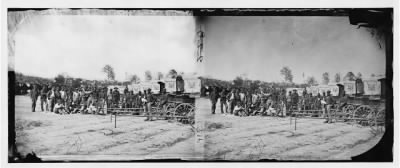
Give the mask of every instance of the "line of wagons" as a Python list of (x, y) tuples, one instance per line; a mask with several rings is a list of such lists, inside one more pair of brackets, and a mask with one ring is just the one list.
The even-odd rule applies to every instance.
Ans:
[[(325, 85), (312, 86), (307, 89), (307, 94), (311, 92), (313, 96), (325, 93), (329, 90), (336, 101), (344, 101), (344, 104), (335, 104), (331, 112), (334, 120), (344, 122), (350, 122), (354, 124), (356, 123), (365, 126), (370, 126), (370, 127), (374, 133), (380, 132), (384, 131), (385, 121), (386, 89), (387, 85), (385, 77), (380, 79), (374, 78), (376, 79), (366, 79), (364, 80), (358, 79), (354, 81)], [(298, 109), (291, 110), (296, 117), (321, 117), (322, 113), (322, 109), (307, 109), (302, 108)], [(288, 90), (297, 90), (300, 96), (305, 88), (292, 88)]]
[[(193, 125), (195, 121), (194, 117), (195, 113), (195, 99), (200, 93), (201, 81), (196, 77), (184, 77), (179, 75), (175, 78), (160, 80), (156, 80), (148, 82), (143, 82), (138, 84), (134, 84), (128, 85), (128, 89), (133, 90), (136, 94), (140, 91), (143, 92), (144, 90), (151, 89), (154, 96), (156, 100), (152, 107), (152, 117), (158, 119), (166, 119), (172, 121), (177, 121), (185, 124), (189, 124)], [(107, 112), (115, 115), (126, 114), (131, 114), (139, 116), (145, 116), (143, 108), (107, 108), (106, 110)], [(163, 89), (167, 92), (168, 101), (166, 105), (161, 105), (161, 98)], [(109, 86), (109, 88), (118, 87), (121, 93), (125, 88), (125, 86)]]

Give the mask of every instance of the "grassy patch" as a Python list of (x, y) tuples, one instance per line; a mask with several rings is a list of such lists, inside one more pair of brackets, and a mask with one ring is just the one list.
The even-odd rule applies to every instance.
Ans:
[(18, 119), (20, 120), (16, 120), (15, 125), (15, 130), (18, 131), (33, 129), (33, 128), (47, 126), (51, 124), (49, 122), (41, 121), (36, 121), (22, 120)]

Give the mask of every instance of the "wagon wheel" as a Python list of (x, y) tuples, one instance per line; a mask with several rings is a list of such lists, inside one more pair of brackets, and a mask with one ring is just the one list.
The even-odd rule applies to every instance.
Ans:
[(370, 118), (370, 127), (373, 133), (375, 134), (382, 133), (384, 131), (385, 125), (385, 109), (381, 109), (377, 112), (376, 112), (374, 116)]
[(178, 120), (179, 121), (187, 121), (188, 119), (187, 115), (189, 112), (194, 111), (194, 106), (188, 103), (183, 103), (181, 104), (180, 104), (176, 107), (174, 111), (173, 116), (179, 117)]
[(343, 110), (344, 117), (343, 115), (344, 119), (345, 122), (349, 120), (350, 119), (352, 119), (354, 110), (356, 109), (356, 106), (351, 104), (347, 105), (343, 108), (342, 112)]
[(363, 106), (359, 106), (355, 111), (354, 109), (353, 118), (358, 119), (359, 119), (359, 121), (358, 123), (364, 126), (367, 125), (369, 125), (368, 120), (368, 119), (374, 115), (373, 110), (373, 109), (368, 106), (362, 105)]
[(172, 117), (170, 118), (174, 117), (173, 114), (174, 116), (174, 111), (176, 107), (176, 104), (172, 102), (170, 103), (168, 103), (165, 109), (163, 109), (166, 116), (168, 116), (168, 118)]

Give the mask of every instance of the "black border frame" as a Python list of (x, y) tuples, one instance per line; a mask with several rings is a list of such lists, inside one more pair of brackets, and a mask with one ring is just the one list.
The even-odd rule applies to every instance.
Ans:
[[(385, 42), (388, 44), (386, 48), (386, 78), (387, 82), (386, 91), (386, 119), (385, 132), (379, 143), (368, 151), (358, 156), (353, 156), (351, 161), (345, 160), (322, 161), (316, 160), (301, 160), (297, 161), (293, 160), (268, 160), (248, 161), (213, 160), (193, 160), (171, 159), (130, 160), (124, 161), (102, 160), (104, 161), (67, 161), (63, 160), (53, 161), (42, 161), (45, 163), (72, 162), (72, 163), (109, 162), (277, 162), (275, 161), (282, 162), (393, 162), (393, 148), (394, 138), (393, 131), (394, 131), (393, 100), (393, 32), (390, 32), (391, 36), (389, 35)], [(386, 25), (393, 29), (393, 8), (61, 8), (64, 9), (78, 10), (85, 9), (113, 10), (152, 10), (163, 11), (167, 10), (184, 11), (189, 11), (193, 12), (193, 15), (198, 17), (207, 16), (348, 16), (353, 12), (361, 12), (371, 10), (381, 11), (390, 15), (390, 19), (385, 20)], [(10, 158), (16, 155), (15, 138), (15, 108), (8, 108), (8, 149), (9, 163), (18, 163)], [(15, 88), (11, 86), (15, 86), (15, 72), (8, 70), (8, 107), (15, 107)], [(39, 11), (58, 8), (7, 8), (7, 12), (36, 10)], [(25, 160), (17, 161), (26, 163), (43, 162), (39, 159), (35, 158), (26, 158)], [(386, 23), (390, 20), (390, 23)]]

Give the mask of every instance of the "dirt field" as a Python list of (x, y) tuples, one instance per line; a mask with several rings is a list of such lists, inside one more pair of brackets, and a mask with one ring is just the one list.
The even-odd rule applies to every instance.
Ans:
[(35, 113), (30, 112), (30, 99), (26, 96), (17, 96), (16, 99), (16, 138), (18, 151), (24, 154), (33, 151), (44, 159), (53, 159), (68, 158), (68, 156), (80, 156), (73, 159), (97, 159), (92, 156), (98, 156), (103, 159), (127, 159), (131, 160), (140, 159), (171, 158), (178, 158), (189, 159), (195, 157), (194, 143), (195, 141), (195, 134), (190, 125), (185, 125), (175, 122), (169, 122), (162, 120), (151, 122), (145, 122), (143, 117), (123, 116), (117, 116), (117, 128), (114, 128), (114, 121), (110, 122), (110, 116), (73, 114), (71, 115), (58, 115), (47, 112), (40, 112), (40, 105), (38, 101)]
[[(382, 134), (376, 135), (372, 134), (369, 127), (364, 127), (343, 123), (324, 124), (322, 119), (298, 119), (297, 124), (297, 130), (294, 129), (294, 121), (291, 125), (289, 118), (263, 117), (254, 116), (250, 117), (241, 117), (221, 115), (219, 107), (215, 115), (210, 115), (210, 101), (202, 98), (196, 100), (196, 134), (191, 126), (174, 122), (170, 123), (166, 121), (145, 122), (143, 117), (123, 116), (117, 116), (117, 128), (113, 128), (115, 123), (110, 121), (110, 116), (72, 114), (74, 115), (58, 115), (47, 112), (30, 112), (30, 99), (26, 96), (16, 96), (16, 137), (18, 151), (24, 154), (33, 151), (45, 160), (60, 159), (127, 159), (131, 160), (138, 159), (170, 158), (199, 159), (253, 160), (264, 159), (299, 160), (346, 160), (353, 156), (363, 153), (373, 147), (380, 139)], [(40, 111), (39, 102), (36, 111)]]
[(202, 124), (200, 132), (204, 139), (204, 159), (248, 160), (268, 159), (289, 160), (348, 160), (352, 156), (358, 155), (368, 150), (377, 144), (381, 138), (383, 134), (375, 135), (371, 133), (369, 127), (364, 127), (342, 123), (324, 124), (322, 119), (299, 119), (297, 122), (297, 130), (294, 129), (294, 121), (291, 126), (289, 117), (284, 118), (272, 117), (261, 117), (257, 116), (245, 117), (228, 116), (220, 114), (220, 110), (218, 107), (215, 115), (211, 115), (211, 102), (207, 99), (196, 99), (196, 106), (198, 109), (196, 113), (197, 120), (202, 120), (205, 122), (197, 122)]

